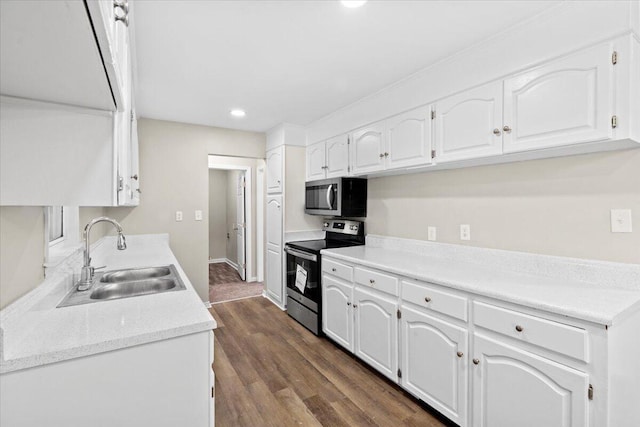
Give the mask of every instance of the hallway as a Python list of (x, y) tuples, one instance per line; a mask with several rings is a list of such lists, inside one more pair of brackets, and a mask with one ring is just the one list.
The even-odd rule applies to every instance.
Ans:
[(263, 282), (255, 282), (249, 283), (242, 281), (237, 271), (224, 261), (223, 263), (213, 263), (209, 264), (209, 300), (212, 304), (239, 299), (262, 295), (263, 287)]

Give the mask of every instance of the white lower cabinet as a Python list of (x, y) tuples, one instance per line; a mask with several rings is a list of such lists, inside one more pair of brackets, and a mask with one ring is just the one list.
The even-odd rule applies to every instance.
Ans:
[(437, 410), (462, 427), (466, 426), (468, 402), (468, 370), (467, 331), (461, 327), (402, 305), (402, 315), (400, 327), (401, 333), (400, 340), (401, 368), (402, 372), (400, 383), (405, 389)]
[(323, 329), (324, 333), (336, 342), (351, 351), (353, 351), (353, 338), (352, 285), (343, 283), (325, 274), (322, 279), (323, 304), (322, 309)]
[(353, 306), (355, 320), (354, 325), (354, 334), (355, 344), (354, 353), (384, 375), (393, 380), (397, 381), (397, 335), (398, 325), (397, 313), (398, 305), (396, 299), (383, 297), (356, 287), (354, 291)]
[(508, 427), (512, 426), (531, 427), (588, 427), (588, 397), (589, 379), (586, 373), (522, 350), (515, 346), (476, 334), (474, 338), (473, 379), (473, 396), (474, 406), (473, 427)]
[(278, 305), (282, 305), (284, 295), (283, 288), (282, 265), (283, 255), (280, 247), (277, 247), (267, 244), (267, 253), (266, 260), (268, 267), (266, 270), (266, 292), (268, 297)]

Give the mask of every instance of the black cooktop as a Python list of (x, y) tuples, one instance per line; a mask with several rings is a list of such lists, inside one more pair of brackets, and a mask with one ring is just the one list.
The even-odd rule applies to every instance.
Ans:
[(355, 246), (365, 244), (358, 242), (351, 241), (331, 240), (320, 239), (318, 240), (296, 241), (290, 242), (286, 242), (288, 246), (316, 254), (318, 254), (321, 250), (326, 249), (331, 249), (345, 247)]

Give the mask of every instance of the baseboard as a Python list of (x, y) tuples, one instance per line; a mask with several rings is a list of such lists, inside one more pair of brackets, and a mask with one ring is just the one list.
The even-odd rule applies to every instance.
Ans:
[(245, 281), (248, 283), (258, 282), (257, 277), (254, 276), (254, 277), (249, 278)]
[(226, 262), (226, 258), (217, 258), (215, 259), (209, 259), (209, 264), (218, 263), (222, 263)]
[(232, 261), (227, 258), (223, 261), (225, 262), (232, 267), (237, 270), (238, 270), (238, 264)]
[(213, 305), (209, 302), (211, 301), (204, 301), (205, 308), (210, 309), (212, 306)]

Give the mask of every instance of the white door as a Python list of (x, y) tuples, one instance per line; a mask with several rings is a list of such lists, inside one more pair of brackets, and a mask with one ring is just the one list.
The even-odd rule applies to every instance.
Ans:
[(356, 287), (354, 291), (353, 307), (355, 320), (354, 334), (355, 354), (391, 380), (397, 381), (397, 333), (398, 329), (397, 308), (397, 301), (379, 296)]
[(283, 146), (267, 151), (266, 158), (266, 166), (267, 172), (266, 176), (267, 182), (267, 194), (276, 193), (282, 193), (283, 157)]
[(476, 334), (474, 338), (473, 370), (473, 426), (478, 427), (508, 427), (512, 426), (527, 427), (588, 427), (588, 377), (585, 373), (519, 349), (517, 347)]
[(357, 175), (384, 170), (385, 166), (385, 140), (384, 123), (380, 122), (357, 130), (352, 133), (350, 148), (350, 156), (351, 160), (352, 174)]
[(245, 250), (246, 234), (245, 197), (245, 190), (246, 186), (245, 181), (245, 176), (244, 172), (239, 174), (237, 184), (237, 216), (236, 227), (237, 231), (236, 235), (237, 243), (237, 256), (238, 272), (242, 280), (246, 280), (246, 252)]
[(438, 163), (497, 155), (502, 154), (502, 109), (503, 99), (502, 82), (498, 81), (446, 98), (436, 104), (435, 109), (435, 136), (436, 162)]
[(610, 44), (603, 44), (505, 80), (504, 85), (504, 125), (507, 130), (504, 134), (504, 152), (524, 151), (553, 146), (560, 146), (612, 138), (611, 117), (613, 113), (613, 66), (611, 62), (612, 48)]
[(325, 142), (321, 142), (310, 145), (306, 148), (307, 170), (307, 180), (317, 180), (326, 178)]
[(281, 306), (283, 302), (283, 289), (282, 266), (282, 252), (281, 248), (267, 245), (266, 268), (266, 286), (267, 295), (275, 302)]
[(282, 211), (281, 196), (269, 196), (267, 199), (267, 205), (266, 214), (267, 220), (266, 229), (267, 244), (279, 247), (282, 247)]
[(350, 351), (353, 351), (353, 325), (352, 302), (352, 286), (342, 283), (331, 276), (323, 275), (322, 280), (322, 321), (323, 332), (330, 338)]
[(431, 112), (431, 107), (422, 107), (417, 109), (404, 113), (388, 119), (387, 124), (388, 134), (387, 139), (388, 155), (386, 159), (386, 168), (390, 169), (423, 165), (427, 165), (431, 163), (431, 131), (432, 127)]
[(439, 411), (461, 427), (467, 425), (468, 389), (468, 372), (467, 331), (450, 323), (403, 306), (401, 321), (401, 368), (402, 372), (401, 383), (404, 388)]
[(346, 134), (329, 139), (326, 143), (326, 177), (328, 178), (349, 176), (349, 138)]

